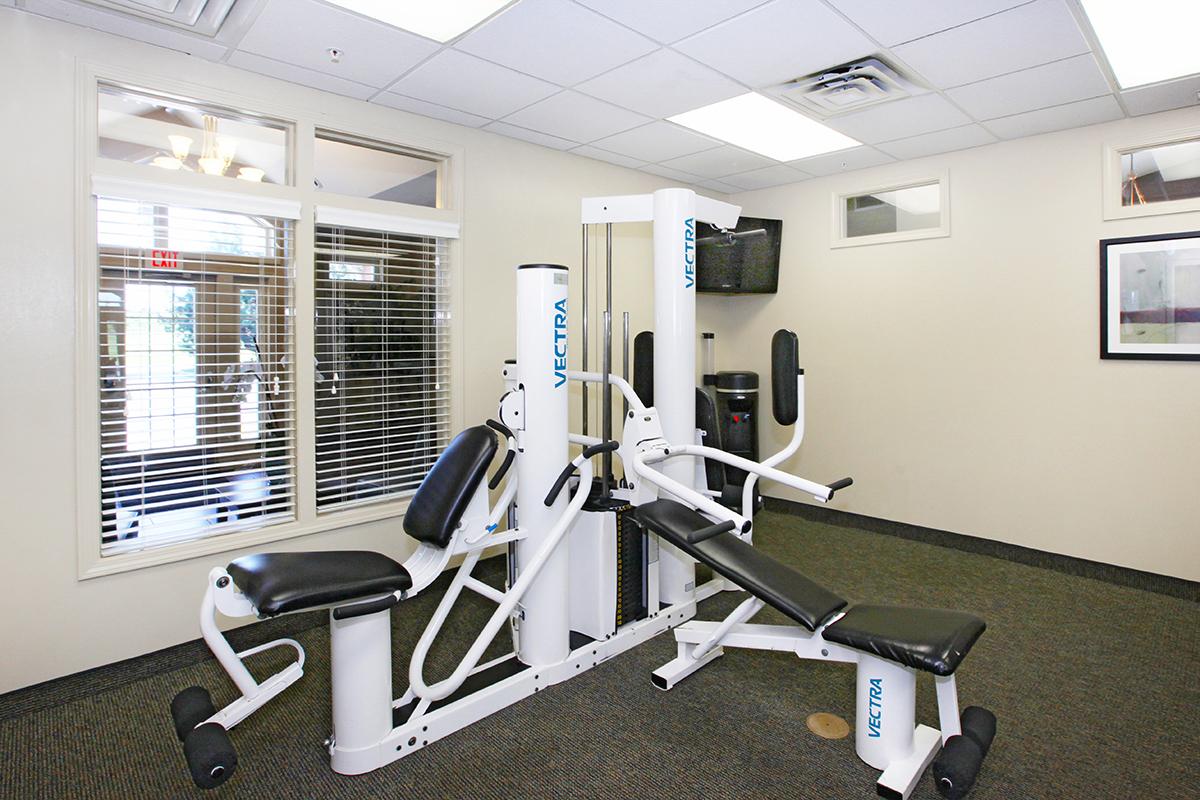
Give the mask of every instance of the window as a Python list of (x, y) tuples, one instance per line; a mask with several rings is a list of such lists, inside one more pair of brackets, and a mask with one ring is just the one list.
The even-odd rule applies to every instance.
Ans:
[(288, 127), (281, 123), (183, 101), (101, 85), (98, 94), (98, 155), (103, 158), (148, 165), (171, 171), (196, 172), (259, 183), (288, 184)]
[(1192, 131), (1137, 145), (1106, 148), (1105, 183), (1105, 217), (1109, 219), (1200, 210), (1200, 131)]
[(316, 330), (316, 503), (321, 512), (396, 498), (414, 492), (447, 441), (450, 428), (448, 398), (448, 288), (445, 239), (319, 224), (317, 228), (315, 256)]
[(237, 213), (97, 197), (99, 363), (102, 556), (289, 521), (295, 516), (292, 297), (292, 226), (287, 220)]
[(937, 237), (949, 235), (948, 216), (948, 181), (944, 178), (913, 182), (867, 191), (835, 194), (833, 247), (837, 247)]
[(317, 131), (314, 155), (316, 189), (352, 197), (367, 198), (433, 208), (441, 207), (439, 182), (442, 159), (435, 156), (325, 131)]

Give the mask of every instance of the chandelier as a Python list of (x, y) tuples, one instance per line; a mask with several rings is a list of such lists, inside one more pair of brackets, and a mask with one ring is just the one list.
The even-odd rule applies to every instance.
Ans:
[[(150, 162), (155, 166), (170, 170), (199, 171), (208, 175), (225, 176), (237, 153), (237, 141), (232, 137), (219, 135), (218, 120), (214, 115), (204, 114), (202, 118), (203, 124), (203, 135), (200, 152), (195, 160), (195, 167), (191, 166), (188, 161), (194, 141), (191, 137), (179, 134), (167, 136), (172, 155), (159, 155)], [(265, 172), (257, 167), (240, 167), (236, 178), (252, 182), (262, 182)]]

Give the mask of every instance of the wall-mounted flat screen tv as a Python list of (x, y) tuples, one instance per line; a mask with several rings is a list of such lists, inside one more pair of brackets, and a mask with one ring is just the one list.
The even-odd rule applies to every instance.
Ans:
[(735, 229), (724, 232), (703, 222), (697, 233), (697, 290), (701, 292), (735, 294), (773, 293), (777, 292), (782, 228), (782, 220), (750, 217), (741, 217)]

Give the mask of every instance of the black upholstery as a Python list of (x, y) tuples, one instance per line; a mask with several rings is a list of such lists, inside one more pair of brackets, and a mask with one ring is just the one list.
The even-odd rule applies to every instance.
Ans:
[(366, 551), (320, 551), (314, 552), (256, 554), (237, 559), (226, 567), (229, 575), (262, 616), (271, 616), (411, 589), (412, 578), (402, 565), (382, 554)]
[(823, 634), (825, 639), (918, 669), (945, 676), (953, 673), (986, 627), (983, 619), (961, 611), (877, 605), (860, 605), (852, 608), (840, 619), (827, 627)]
[[(715, 393), (706, 387), (696, 387), (696, 428), (704, 432), (703, 445), (717, 449), (723, 449)], [(707, 488), (713, 491), (721, 491), (725, 484), (725, 469), (723, 464), (713, 459), (704, 459)]]
[(476, 489), (485, 476), (488, 467), (498, 449), (496, 436), (487, 426), (481, 425), (465, 430), (455, 437), (439, 457), (411, 500), (403, 521), (403, 528), (407, 534), (418, 540), (444, 548), (448, 545)]
[(649, 408), (654, 405), (654, 335), (652, 331), (642, 331), (635, 336), (634, 343), (633, 388), (635, 393), (641, 401), (643, 405)]
[(661, 499), (638, 507), (635, 516), (643, 526), (811, 630), (846, 606), (846, 601), (798, 572), (764, 554), (732, 533), (723, 533), (697, 544), (687, 542), (688, 533), (710, 526), (712, 522), (694, 510), (675, 501)]
[(771, 348), (772, 360), (772, 392), (773, 414), (779, 425), (789, 426), (795, 424), (798, 418), (798, 405), (797, 376), (799, 372), (798, 339), (794, 332), (782, 328), (773, 335)]

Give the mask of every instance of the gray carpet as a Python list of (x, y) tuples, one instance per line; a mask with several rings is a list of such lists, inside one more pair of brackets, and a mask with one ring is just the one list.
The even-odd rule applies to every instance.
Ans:
[[(231, 782), (209, 796), (231, 798), (602, 798), (873, 798), (876, 773), (855, 757), (852, 738), (827, 742), (806, 731), (805, 718), (814, 711), (832, 711), (854, 724), (853, 666), (802, 662), (786, 655), (732, 650), (667, 694), (651, 688), (649, 672), (673, 656), (673, 640), (665, 635), (372, 774), (348, 778), (332, 773), (319, 743), (329, 732), (327, 631), (320, 625), (295, 633), (309, 654), (304, 678), (233, 731), (241, 765)], [(983, 616), (990, 626), (959, 671), (960, 701), (990, 707), (999, 717), (999, 733), (972, 798), (1191, 798), (1200, 786), (1200, 606), (1187, 600), (858, 529), (765, 512), (757, 525), (758, 546), (852, 599), (965, 609)], [(233, 689), (213, 659), (194, 662), (195, 644), (0, 698), (0, 798), (178, 798), (202, 796), (191, 784), (166, 709), (179, 688), (198, 683), (212, 690), (218, 704), (233, 699)], [(394, 614), (397, 686), (405, 686), (406, 657), (439, 597), (433, 591), (400, 606)], [(490, 609), (475, 602), (448, 623), (445, 646), (433, 654), (430, 672), (444, 676)], [(936, 708), (930, 675), (920, 676), (917, 720), (936, 726)], [(741, 597), (728, 593), (702, 604), (701, 618), (719, 618)], [(272, 637), (269, 622), (239, 634), (240, 646)], [(253, 666), (262, 677), (279, 663), (266, 653)], [(927, 775), (913, 797), (938, 798)], [(768, 610), (757, 621), (783, 622)]]

